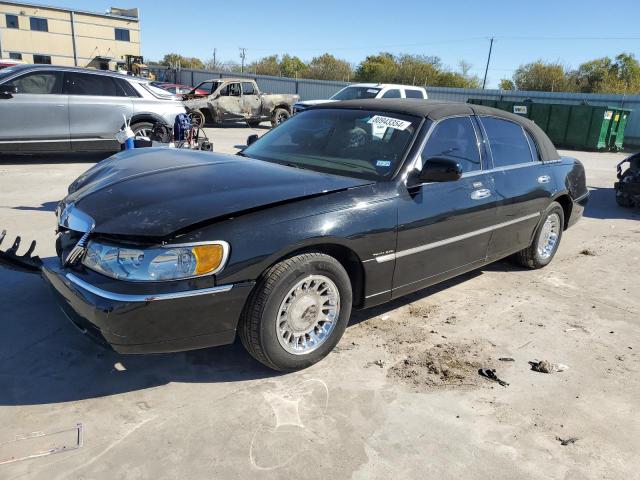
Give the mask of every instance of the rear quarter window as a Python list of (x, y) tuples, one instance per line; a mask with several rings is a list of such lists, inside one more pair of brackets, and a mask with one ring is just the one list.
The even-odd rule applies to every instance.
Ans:
[(405, 92), (406, 98), (410, 98), (423, 99), (425, 98), (423, 93), (421, 90), (409, 89), (405, 89)]
[(488, 137), (493, 159), (494, 168), (504, 167), (514, 165), (529, 163), (533, 161), (531, 149), (522, 126), (514, 122), (492, 117), (482, 117), (481, 121)]

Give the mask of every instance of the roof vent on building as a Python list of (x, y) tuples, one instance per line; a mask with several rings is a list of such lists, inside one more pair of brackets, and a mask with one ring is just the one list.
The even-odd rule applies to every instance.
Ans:
[(107, 13), (114, 15), (135, 18), (137, 19), (139, 16), (139, 9), (137, 8), (130, 8), (130, 9), (115, 7), (110, 7), (109, 11)]

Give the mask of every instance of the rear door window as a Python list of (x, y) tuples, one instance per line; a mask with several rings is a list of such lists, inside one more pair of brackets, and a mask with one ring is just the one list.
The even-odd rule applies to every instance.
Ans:
[(528, 141), (529, 142), (534, 161), (540, 161), (541, 159), (538, 149), (537, 144), (529, 132), (525, 130), (525, 134)]
[(250, 82), (242, 82), (242, 90), (244, 95), (254, 95), (256, 94), (254, 86), (254, 84)]
[(65, 73), (65, 91), (70, 95), (97, 96), (122, 96), (121, 90), (117, 88), (114, 80), (110, 77), (102, 75), (96, 75), (72, 72)]
[(19, 77), (9, 82), (17, 87), (19, 94), (60, 94), (62, 89), (62, 73), (53, 71), (47, 72), (39, 71), (41, 72), (32, 72)]
[(399, 89), (391, 89), (386, 92), (385, 92), (381, 98), (401, 98), (401, 94)]
[(481, 117), (481, 121), (487, 134), (492, 155), (494, 168), (523, 164), (532, 162), (533, 160), (531, 149), (522, 126), (514, 122), (502, 119), (491, 117)]
[(451, 159), (457, 161), (464, 173), (479, 170), (481, 169), (481, 159), (478, 147), (478, 143), (475, 131), (469, 117), (457, 117), (440, 121), (434, 128), (424, 149), (421, 156), (423, 164), (431, 157), (442, 157)]

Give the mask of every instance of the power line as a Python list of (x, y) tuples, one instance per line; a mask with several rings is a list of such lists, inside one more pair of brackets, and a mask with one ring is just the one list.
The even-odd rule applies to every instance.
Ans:
[[(601, 34), (597, 35), (571, 36), (518, 36), (500, 35), (476, 37), (472, 37), (438, 40), (440, 41), (399, 44), (374, 45), (360, 46), (328, 46), (288, 49), (298, 51), (345, 51), (387, 49), (440, 45), (470, 42), (475, 42), (492, 38), (495, 40), (503, 40), (526, 41), (530, 40), (551, 41), (559, 40), (568, 41), (618, 41), (622, 40), (633, 41), (640, 41), (640, 36), (634, 36), (604, 35)], [(286, 51), (278, 48), (252, 47), (250, 50), (275, 52), (280, 51)]]

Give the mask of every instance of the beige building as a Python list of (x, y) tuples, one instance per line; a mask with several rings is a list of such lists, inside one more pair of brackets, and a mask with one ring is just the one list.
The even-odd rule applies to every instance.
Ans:
[(140, 26), (138, 9), (111, 8), (107, 13), (100, 13), (0, 0), (0, 57), (21, 60), (27, 63), (37, 63), (114, 69), (116, 64), (125, 62), (126, 55), (140, 56)]

